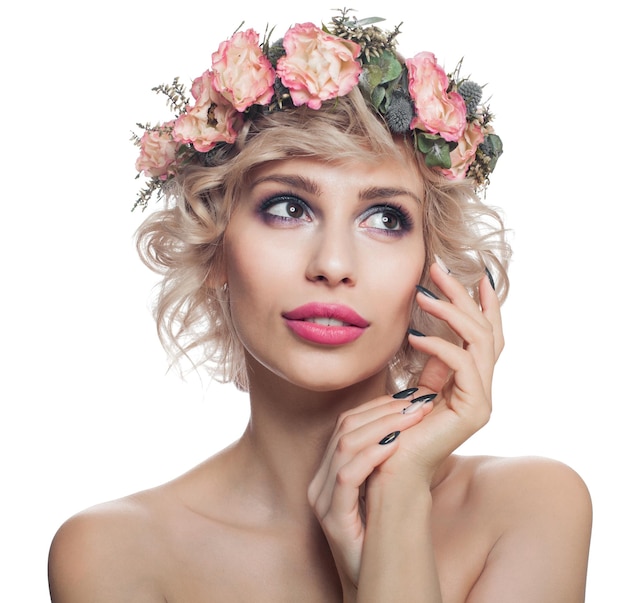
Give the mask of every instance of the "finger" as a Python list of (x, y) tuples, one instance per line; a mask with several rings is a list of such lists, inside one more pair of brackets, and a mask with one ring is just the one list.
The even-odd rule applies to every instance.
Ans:
[(434, 262), (429, 269), (429, 275), (434, 283), (448, 299), (452, 303), (467, 313), (472, 314), (480, 311), (476, 302), (469, 293), (467, 289), (451, 272), (451, 271), (438, 262)]
[[(488, 319), (483, 313), (479, 305), (471, 296), (465, 287), (453, 276), (445, 271), (437, 264), (433, 264), (430, 271), (431, 277), (435, 283), (448, 299), (439, 299), (430, 291), (418, 285), (417, 300), (419, 305), (423, 308), (425, 303), (430, 302), (427, 307), (432, 309), (432, 313), (437, 317), (447, 320), (449, 316), (456, 316), (462, 319), (470, 319), (478, 325), (485, 327), (488, 323)], [(440, 314), (446, 312), (445, 316)]]
[[(421, 309), (434, 317), (446, 322), (451, 329), (462, 339), (464, 348), (468, 350), (474, 357), (476, 365), (479, 369), (485, 386), (489, 384), (492, 376), (496, 358), (493, 330), (491, 323), (479, 313), (482, 319), (476, 320), (475, 316), (469, 315), (450, 302), (432, 298), (420, 292), (417, 297), (417, 302)], [(414, 348), (419, 342), (419, 338), (411, 337), (410, 343)]]
[(485, 275), (479, 284), (479, 293), (482, 312), (489, 321), (492, 327), (494, 342), (494, 352), (497, 360), (504, 346), (504, 339), (500, 301), (499, 300), (488, 275)]
[[(406, 401), (400, 401), (401, 411), (396, 400), (387, 405), (388, 412), (351, 430), (340, 432), (335, 441), (330, 443), (327, 455), (322, 463), (311, 484), (310, 493), (316, 501), (318, 508), (323, 509), (329, 505), (334, 493), (336, 476), (355, 458), (372, 445), (382, 441), (388, 434), (407, 429), (421, 421), (432, 405), (428, 403), (431, 397), (419, 396), (415, 402)], [(363, 480), (374, 470), (376, 465), (371, 465)], [(373, 408), (366, 413), (371, 416)]]
[[(356, 431), (364, 425), (374, 422), (387, 415), (398, 413), (412, 400), (411, 390), (406, 390), (403, 392), (397, 392), (400, 397), (396, 398), (392, 396), (382, 396), (354, 408), (347, 410), (339, 415), (335, 428), (331, 436), (325, 453), (320, 465), (321, 468), (329, 465), (334, 454), (339, 438), (344, 434)], [(412, 388), (415, 396), (422, 392)]]
[(441, 392), (443, 388), (448, 381), (451, 373), (450, 368), (438, 358), (430, 355), (423, 368), (419, 379), (418, 386), (423, 389), (437, 392)]
[(446, 322), (450, 327), (464, 342), (463, 346), (473, 354), (482, 377), (485, 388), (490, 387), (496, 361), (503, 347), (503, 341), (499, 302), (486, 274), (479, 283), (479, 300), (475, 301), (461, 283), (437, 263), (431, 266), (430, 274), (433, 280), (450, 300), (440, 300), (424, 291), (418, 292), (417, 303), (427, 313)]
[(504, 341), (500, 308), (500, 302), (493, 285), (492, 278), (487, 271), (479, 283), (479, 304), (472, 298), (462, 284), (446, 269), (436, 262), (431, 268), (430, 273), (432, 279), (453, 304), (462, 309), (476, 320), (481, 325), (490, 325), (493, 332), (495, 358), (499, 356), (504, 346)]
[[(337, 521), (339, 523), (345, 521), (345, 517), (358, 514), (361, 487), (374, 470), (378, 466), (393, 455), (398, 446), (397, 436), (387, 444), (374, 443), (366, 447), (347, 462), (336, 472), (333, 483), (329, 489), (330, 495), (326, 501), (323, 496), (318, 502), (316, 513), (319, 517), (327, 522)], [(381, 442), (386, 439), (382, 437)]]
[(343, 412), (339, 416), (336, 423), (320, 465), (322, 469), (329, 464), (336, 447), (337, 440), (342, 432), (350, 431), (359, 427), (366, 422), (374, 420), (387, 412), (382, 408), (390, 402), (389, 396), (381, 396)]
[[(499, 307), (499, 301), (489, 276), (486, 272), (483, 277), (479, 282), (479, 298), (477, 301), (470, 295), (465, 286), (460, 283), (450, 272), (445, 270), (436, 262), (430, 269), (430, 275), (434, 282), (448, 298), (451, 303), (465, 312), (480, 324), (484, 324), (485, 321), (499, 321), (498, 313), (485, 312), (486, 307), (485, 304), (492, 310)], [(486, 287), (487, 283), (491, 286)]]
[(437, 365), (442, 364), (454, 373), (454, 386), (457, 392), (450, 402), (455, 411), (459, 409), (454, 406), (456, 400), (461, 405), (466, 403), (471, 406), (485, 399), (489, 402), (490, 380), (486, 385), (483, 381), (484, 377), (480, 371), (473, 352), (441, 338), (424, 336), (425, 337), (411, 337), (411, 345), (420, 351), (438, 360)]

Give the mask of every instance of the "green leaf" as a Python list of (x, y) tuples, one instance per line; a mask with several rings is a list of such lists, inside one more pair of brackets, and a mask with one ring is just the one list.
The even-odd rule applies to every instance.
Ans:
[(450, 143), (446, 141), (438, 135), (424, 133), (420, 132), (417, 137), (417, 144), (419, 151), (423, 153), (425, 157), (425, 162), (428, 167), (440, 167), (448, 170), (451, 166), (450, 152), (457, 146), (457, 143)]
[(385, 19), (384, 18), (376, 17), (368, 17), (370, 18), (366, 18), (356, 21), (356, 25), (361, 27), (364, 26), (385, 21)]
[(378, 109), (381, 103), (385, 97), (385, 88), (381, 86), (377, 86), (372, 92), (371, 97), (371, 102), (374, 108)]
[(371, 91), (375, 88), (382, 82), (383, 74), (382, 69), (376, 64), (369, 63), (363, 66), (362, 77), (366, 84), (368, 90)]
[(402, 66), (393, 53), (389, 51), (385, 50), (378, 59), (377, 61), (383, 71), (382, 82), (383, 83), (389, 82), (399, 77), (402, 71)]
[(487, 144), (491, 152), (490, 153), (489, 171), (492, 172), (495, 168), (497, 162), (499, 158), (503, 152), (503, 146), (502, 141), (498, 135), (494, 134), (488, 134), (485, 141)]

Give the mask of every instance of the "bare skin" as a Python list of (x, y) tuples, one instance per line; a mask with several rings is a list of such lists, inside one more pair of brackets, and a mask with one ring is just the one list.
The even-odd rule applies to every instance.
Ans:
[[(586, 488), (574, 471), (556, 462), (539, 459), (462, 458), (451, 453), (489, 420), (493, 369), (504, 344), (498, 300), (486, 276), (480, 281), (478, 301), (474, 301), (458, 281), (435, 264), (428, 270), (446, 299), (434, 299), (414, 289), (424, 269), (424, 243), (421, 228), (420, 176), (413, 164), (390, 160), (371, 165), (321, 165), (311, 160), (286, 160), (258, 170), (232, 218), (225, 240), (233, 319), (245, 349), (250, 378), (251, 420), (240, 441), (169, 484), (85, 511), (62, 525), (50, 553), (50, 583), (53, 603), (132, 601), (136, 603), (278, 602), (567, 603), (583, 602), (592, 510)], [(451, 326), (464, 342), (461, 347), (436, 337), (408, 335), (409, 344), (430, 357), (416, 384), (419, 394), (436, 393), (435, 399), (420, 405), (386, 392), (389, 360), (404, 341), (412, 304)], [(292, 308), (310, 302), (344, 304), (356, 309), (368, 325), (356, 340), (337, 346), (320, 345), (292, 332), (287, 319)], [(390, 208), (393, 204), (409, 218), (403, 222)]]
[[(221, 601), (323, 602), (342, 601), (342, 591), (328, 544), (305, 499), (295, 497), (289, 508), (266, 491), (262, 499), (244, 494), (241, 482), (233, 479), (233, 466), (244, 465), (243, 472), (249, 479), (254, 460), (246, 466), (243, 442), (165, 486), (89, 510), (68, 521), (57, 535), (52, 551), (51, 588), (54, 602), (115, 601), (186, 603)], [(582, 601), (586, 568), (585, 540), (590, 520), (584, 485), (571, 470), (554, 462), (536, 459), (465, 458), (452, 456), (441, 471), (441, 482), (433, 489), (432, 536), (444, 602), (492, 601), (481, 597), (481, 577), (505, 555), (517, 561), (497, 576), (501, 584), (500, 601)], [(550, 599), (551, 588), (558, 592), (565, 576), (572, 588), (558, 599)], [(260, 480), (256, 485), (259, 494), (268, 489)], [(410, 532), (412, 521), (407, 517), (404, 528)]]

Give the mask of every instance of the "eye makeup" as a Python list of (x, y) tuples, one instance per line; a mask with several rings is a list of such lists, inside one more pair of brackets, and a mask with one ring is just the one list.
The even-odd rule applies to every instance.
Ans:
[(311, 210), (305, 202), (295, 195), (289, 194), (273, 195), (261, 202), (258, 207), (258, 212), (266, 223), (293, 223), (302, 220), (307, 221), (311, 221)]
[[(376, 205), (369, 208), (362, 214), (363, 218), (361, 223), (363, 228), (372, 228), (382, 232), (386, 235), (395, 236), (399, 236), (412, 230), (414, 225), (414, 221), (410, 215), (402, 206), (389, 203), (382, 205)], [(367, 222), (375, 222), (375, 216), (379, 216), (377, 225), (367, 224)]]

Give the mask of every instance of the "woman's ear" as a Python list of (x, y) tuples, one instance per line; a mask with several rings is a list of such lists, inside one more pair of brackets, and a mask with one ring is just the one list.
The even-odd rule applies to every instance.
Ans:
[(228, 287), (228, 277), (227, 264), (224, 249), (224, 242), (222, 238), (220, 246), (213, 259), (211, 269), (207, 274), (205, 280), (205, 287), (216, 290), (221, 289), (225, 291)]

